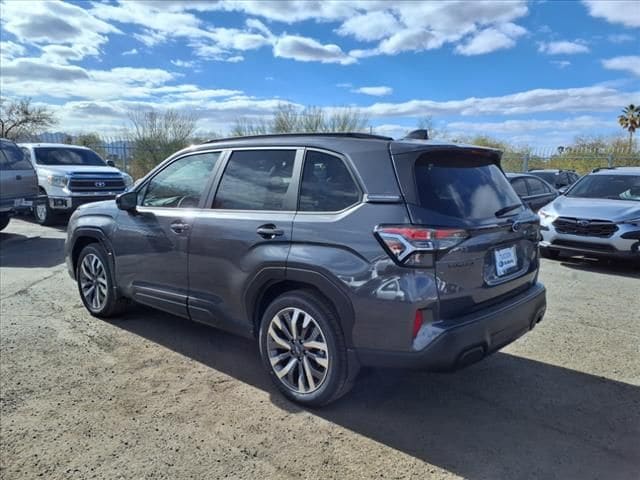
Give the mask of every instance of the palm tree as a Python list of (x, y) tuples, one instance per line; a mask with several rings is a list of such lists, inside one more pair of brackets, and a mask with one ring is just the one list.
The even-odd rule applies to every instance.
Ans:
[(640, 128), (640, 107), (631, 104), (622, 110), (622, 115), (618, 116), (618, 121), (621, 127), (629, 132), (629, 151), (632, 152), (633, 142), (633, 135), (636, 129)]

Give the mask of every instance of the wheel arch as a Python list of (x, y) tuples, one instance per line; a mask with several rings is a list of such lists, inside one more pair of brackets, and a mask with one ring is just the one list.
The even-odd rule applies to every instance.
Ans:
[(106, 252), (111, 268), (115, 270), (115, 265), (113, 253), (109, 240), (103, 231), (97, 228), (84, 227), (78, 229), (74, 232), (69, 253), (71, 258), (74, 276), (77, 268), (77, 262), (81, 251), (89, 244), (96, 243), (103, 247)]
[(250, 285), (245, 296), (245, 301), (248, 317), (252, 322), (253, 334), (257, 335), (262, 317), (269, 305), (278, 297), (288, 292), (296, 290), (304, 290), (312, 292), (332, 310), (339, 322), (347, 347), (352, 347), (352, 333), (354, 321), (354, 311), (351, 302), (346, 294), (333, 282), (323, 274), (310, 270), (287, 268), (285, 276), (279, 275), (274, 271), (264, 270), (257, 275)]

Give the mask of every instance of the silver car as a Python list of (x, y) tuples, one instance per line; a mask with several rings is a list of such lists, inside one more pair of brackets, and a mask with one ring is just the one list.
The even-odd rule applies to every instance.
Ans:
[(538, 212), (541, 222), (542, 240), (539, 245), (544, 255), (554, 258), (561, 254), (622, 258), (640, 261), (640, 167), (598, 168), (590, 174), (583, 177), (564, 194)]

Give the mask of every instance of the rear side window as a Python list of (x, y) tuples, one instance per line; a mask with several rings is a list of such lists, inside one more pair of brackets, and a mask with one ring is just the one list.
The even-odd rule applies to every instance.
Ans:
[(298, 210), (316, 212), (335, 212), (340, 211), (356, 203), (360, 197), (359, 191), (344, 162), (336, 156), (316, 151), (308, 151), (306, 155), (300, 190), (300, 197)]
[(540, 195), (551, 192), (550, 191), (547, 186), (541, 181), (537, 179), (531, 178), (526, 179), (529, 189), (530, 195)]
[(227, 165), (219, 186), (214, 203), (213, 208), (239, 210), (285, 210), (287, 194), (291, 183), (296, 150), (246, 150), (248, 151), (234, 151)]
[(14, 144), (7, 142), (2, 142), (1, 144), (0, 163), (3, 170), (32, 170), (32, 166), (28, 158), (22, 150)]
[[(466, 153), (448, 152), (436, 152), (420, 156), (415, 165), (415, 177), (420, 205), (443, 217), (459, 220), (484, 220), (496, 217), (496, 213), (505, 207), (521, 205), (521, 201), (498, 166), (481, 156)], [(514, 209), (510, 214), (518, 213), (518, 209)]]
[(512, 186), (516, 192), (519, 196), (528, 196), (528, 192), (527, 187), (523, 178), (515, 178), (511, 183)]

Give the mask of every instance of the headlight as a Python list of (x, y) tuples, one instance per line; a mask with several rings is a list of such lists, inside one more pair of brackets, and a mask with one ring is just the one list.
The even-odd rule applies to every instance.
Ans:
[(558, 215), (541, 209), (538, 212), (539, 217), (542, 225), (548, 225), (554, 221), (558, 218)]
[(132, 186), (134, 182), (133, 183), (133, 178), (129, 175), (123, 172), (122, 171), (122, 175), (125, 185), (125, 187), (128, 188)]
[(67, 186), (68, 180), (68, 176), (56, 175), (50, 174), (52, 175), (48, 175), (47, 180), (50, 185), (63, 188)]

